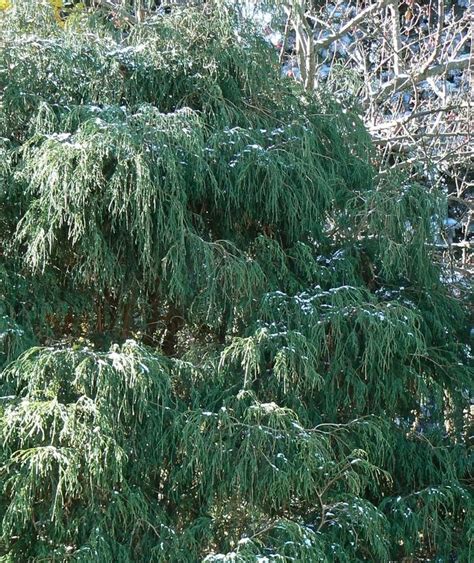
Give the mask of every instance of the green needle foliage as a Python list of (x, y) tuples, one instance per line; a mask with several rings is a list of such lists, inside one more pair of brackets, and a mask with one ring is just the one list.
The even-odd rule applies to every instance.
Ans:
[(399, 177), (374, 178), (372, 145), (358, 118), (332, 99), (307, 93), (281, 77), (275, 53), (231, 10), (212, 6), (155, 15), (134, 26), (93, 11), (79, 12), (60, 28), (50, 7), (19, 2), (0, 16), (0, 316), (1, 561), (162, 562), (264, 561), (335, 562), (414, 560), (472, 561), (472, 504), (466, 411), (471, 380), (463, 304), (442, 281), (430, 254), (432, 222), (441, 198)]

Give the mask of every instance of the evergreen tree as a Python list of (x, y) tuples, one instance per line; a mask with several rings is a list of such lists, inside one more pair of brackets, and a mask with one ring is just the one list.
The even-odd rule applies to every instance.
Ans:
[(310, 95), (281, 76), (275, 54), (232, 10), (204, 7), (161, 14), (135, 25), (87, 11), (73, 15), (61, 29), (50, 7), (33, 10), (23, 1), (0, 16), (0, 210), (1, 514), (1, 561), (302, 561), (390, 561), (406, 557), (469, 561), (472, 521), (465, 407), (471, 381), (462, 302), (440, 282), (440, 272), (430, 257), (431, 230), (440, 198), (398, 176), (374, 177), (372, 147), (359, 118), (326, 96)]

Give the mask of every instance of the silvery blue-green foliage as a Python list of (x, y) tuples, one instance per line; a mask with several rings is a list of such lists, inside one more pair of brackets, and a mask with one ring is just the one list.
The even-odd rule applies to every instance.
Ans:
[(342, 561), (391, 561), (406, 557), (469, 561), (472, 524), (466, 408), (470, 382), (463, 307), (440, 282), (440, 272), (430, 258), (431, 220), (440, 201), (395, 175), (376, 182), (370, 163), (373, 150), (359, 119), (332, 100), (309, 96), (281, 77), (273, 51), (232, 12), (212, 5), (157, 15), (133, 26), (93, 10), (77, 14), (61, 29), (49, 8), (33, 10), (27, 1), (0, 16), (0, 306), (1, 560), (6, 561)]

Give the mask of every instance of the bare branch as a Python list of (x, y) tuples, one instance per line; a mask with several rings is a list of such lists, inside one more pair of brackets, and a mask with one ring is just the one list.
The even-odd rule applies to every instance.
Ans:
[(357, 15), (344, 25), (336, 32), (314, 43), (316, 51), (326, 48), (349, 32), (370, 15), (378, 11), (387, 6), (387, 4), (392, 0), (379, 0), (377, 3), (372, 5), (358, 13)]
[(412, 120), (420, 118), (426, 117), (433, 114), (443, 112), (447, 112), (458, 109), (463, 106), (462, 103), (461, 105), (451, 106), (446, 106), (423, 111), (415, 112), (403, 117), (394, 119), (380, 123), (381, 124), (373, 125), (369, 124), (369, 128), (371, 132), (376, 132), (381, 130), (390, 129), (407, 123)]
[(428, 133), (422, 132), (406, 135), (386, 138), (380, 139), (374, 139), (374, 142), (379, 145), (384, 145), (408, 140), (413, 141), (413, 140), (426, 138), (431, 139), (441, 139), (451, 137), (465, 137), (468, 135), (464, 132), (448, 133), (438, 132), (440, 133)]
[(457, 69), (462, 70), (469, 68), (473, 61), (472, 57), (468, 54), (442, 64), (435, 65), (425, 69), (421, 72), (410, 74), (402, 74), (397, 76), (393, 79), (382, 86), (377, 95), (378, 99), (391, 95), (405, 88), (410, 84), (416, 84), (430, 77), (441, 76), (449, 71)]
[(279, 56), (279, 60), (280, 66), (283, 62), (283, 60), (289, 33), (291, 21), (292, 21), (292, 14), (293, 8), (294, 7), (290, 6), (289, 11), (287, 15), (287, 19), (285, 25), (284, 34), (282, 43)]
[(445, 0), (438, 0), (438, 18), (436, 34), (434, 40), (434, 44), (432, 52), (429, 58), (421, 68), (419, 72), (422, 76), (426, 72), (427, 72), (436, 59), (439, 53), (441, 45), (441, 35), (443, 30), (444, 22), (445, 11), (444, 6)]
[(400, 26), (399, 15), (398, 0), (392, 0), (389, 7), (391, 14), (391, 26), (393, 46), (393, 52), (394, 69), (395, 75), (400, 75), (400, 55), (402, 50), (400, 34)]

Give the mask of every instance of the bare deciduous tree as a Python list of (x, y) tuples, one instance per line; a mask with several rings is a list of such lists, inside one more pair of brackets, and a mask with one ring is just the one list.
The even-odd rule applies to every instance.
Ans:
[(375, 2), (334, 0), (326, 2), (293, 0), (280, 3), (286, 17), (285, 35), (281, 42), (281, 57), (286, 73), (302, 80), (307, 90), (325, 84), (331, 92), (347, 102), (351, 100), (362, 105), (366, 123), (378, 148), (380, 173), (385, 174), (389, 168), (405, 169), (416, 179), (428, 180), (428, 185), (434, 187), (441, 185), (448, 191), (449, 211), (445, 219), (446, 231), (437, 244), (453, 258), (453, 253), (460, 259), (463, 269), (472, 269), (471, 238), (474, 230), (473, 207), (473, 172), (472, 112), (473, 106), (472, 11), (464, 1), (428, 0), (379, 0)]

